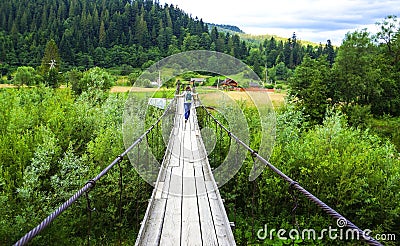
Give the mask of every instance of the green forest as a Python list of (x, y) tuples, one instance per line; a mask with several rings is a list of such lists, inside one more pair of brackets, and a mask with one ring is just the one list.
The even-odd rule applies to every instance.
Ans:
[[(127, 76), (131, 86), (141, 72), (164, 57), (189, 50), (208, 50), (221, 52), (234, 56), (249, 65), (262, 81), (268, 80), (268, 86), (283, 86), (287, 95), (284, 104), (276, 109), (276, 136), (275, 145), (269, 161), (320, 199), (360, 227), (372, 230), (371, 234), (390, 233), (400, 238), (400, 22), (395, 15), (384, 17), (377, 25), (379, 32), (371, 33), (365, 29), (347, 33), (339, 47), (334, 47), (329, 40), (324, 44), (303, 44), (295, 34), (283, 40), (273, 37), (257, 42), (247, 41), (239, 33), (222, 31), (215, 26), (210, 28), (200, 17), (192, 17), (177, 7), (148, 0), (92, 0), (37, 0), (1, 0), (0, 5), (0, 84), (14, 84), (14, 88), (0, 88), (0, 245), (11, 245), (33, 228), (124, 151), (122, 129), (124, 105), (128, 97), (128, 93), (110, 93), (110, 89), (120, 77)], [(121, 245), (134, 245), (152, 190), (151, 186), (141, 179), (128, 160), (124, 160), (97, 183), (86, 198), (82, 197), (36, 237), (31, 241), (31, 245)], [(295, 193), (298, 205), (296, 211), (292, 212), (295, 202), (287, 184), (268, 169), (254, 181), (247, 180), (254, 161), (249, 153), (239, 173), (220, 189), (230, 221), (235, 222), (234, 236), (238, 245), (359, 245), (360, 241), (316, 240), (301, 240), (257, 239), (256, 232), (266, 224), (272, 228), (292, 229), (296, 227), (321, 229), (337, 225), (335, 221), (300, 194)], [(256, 149), (260, 142), (260, 123), (257, 119), (257, 108), (248, 105), (240, 104), (249, 123), (251, 147)], [(88, 201), (95, 210), (88, 215)], [(396, 245), (398, 241), (387, 241), (384, 245)]]
[[(316, 58), (326, 54), (332, 64), (335, 53), (334, 49), (329, 40), (326, 45), (320, 45), (317, 49), (311, 45), (303, 46), (298, 42), (295, 35), (286, 41), (278, 41), (274, 38), (265, 41), (257, 47), (251, 47), (237, 34), (218, 32), (216, 25), (209, 31), (208, 25), (200, 19), (191, 17), (179, 8), (167, 4), (163, 6), (151, 0), (141, 1), (87, 1), (81, 0), (65, 1), (26, 1), (4, 0), (0, 5), (0, 62), (2, 75), (11, 75), (18, 66), (28, 66), (36, 68), (42, 65), (43, 56), (46, 44), (53, 39), (58, 47), (60, 60), (58, 66), (61, 72), (76, 68), (82, 70), (97, 66), (105, 68), (120, 68), (121, 73), (127, 73), (134, 68), (145, 68), (164, 57), (183, 51), (204, 49), (227, 53), (239, 59), (246, 61), (260, 77), (264, 78), (263, 71), (266, 64), (268, 68), (284, 65), (292, 69), (299, 64), (304, 56), (309, 55)], [(278, 76), (283, 76), (282, 71), (278, 71)]]

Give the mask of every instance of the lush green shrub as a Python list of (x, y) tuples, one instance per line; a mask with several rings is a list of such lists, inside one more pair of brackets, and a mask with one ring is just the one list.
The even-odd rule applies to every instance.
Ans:
[[(295, 111), (292, 106), (277, 114), (277, 135), (274, 149), (270, 162), (324, 202), (363, 229), (369, 228), (373, 231), (371, 235), (378, 233), (399, 233), (400, 186), (398, 182), (400, 175), (400, 162), (399, 155), (392, 144), (383, 140), (367, 131), (358, 130), (347, 126), (345, 117), (339, 113), (330, 111), (323, 124), (311, 129), (301, 111)], [(285, 243), (281, 241), (259, 241), (253, 233), (267, 224), (269, 228), (283, 229), (290, 230), (297, 227), (293, 221), (292, 210), (295, 204), (288, 190), (288, 184), (276, 174), (267, 169), (254, 183), (248, 181), (248, 175), (253, 165), (253, 161), (249, 157), (241, 170), (230, 182), (221, 189), (231, 221), (236, 221), (235, 238), (239, 244), (247, 242), (264, 243)], [(336, 221), (299, 193), (294, 192), (299, 202), (295, 213), (300, 229), (312, 228), (318, 231), (336, 225)], [(344, 241), (326, 239), (317, 241), (306, 241), (307, 245), (342, 245)], [(257, 138), (252, 138), (251, 143), (257, 142)]]
[(268, 89), (274, 89), (274, 85), (272, 84), (266, 84), (264, 87)]
[(124, 64), (119, 68), (120, 72), (120, 75), (124, 76), (128, 75), (133, 72), (134, 68), (132, 66), (125, 64)]
[(83, 73), (82, 77), (78, 80), (80, 76), (79, 72), (77, 70), (73, 70), (70, 75), (70, 79), (72, 83), (72, 88), (75, 94), (79, 95), (83, 92), (96, 90), (105, 91), (109, 90), (114, 83), (115, 82), (115, 78), (109, 74), (106, 70), (98, 67), (95, 67)]
[(128, 80), (130, 85), (134, 85), (134, 84), (141, 74), (142, 73), (141, 70), (137, 69), (136, 70), (129, 74), (128, 76)]
[(17, 71), (13, 80), (14, 84), (20, 86), (24, 85), (31, 86), (37, 84), (37, 73), (33, 67), (30, 67), (25, 66), (21, 67), (18, 67)]
[[(80, 97), (76, 100), (69, 89), (52, 90), (43, 86), (33, 88), (9, 89), (0, 89), (0, 124), (0, 159), (2, 164), (0, 168), (0, 245), (11, 245), (45, 218), (89, 180), (94, 177), (123, 151), (122, 132), (122, 116), (125, 100), (124, 94), (106, 94), (106, 99), (98, 103)], [(123, 218), (119, 218), (119, 173), (118, 168), (110, 171), (88, 195), (97, 211), (93, 213), (91, 228), (92, 244), (98, 240), (112, 244), (118, 241), (117, 231), (121, 231), (122, 241), (131, 241), (143, 216), (151, 190), (143, 183), (125, 160), (121, 163), (123, 172), (124, 188), (122, 196)], [(43, 245), (50, 240), (52, 244), (63, 245), (71, 244), (80, 245), (85, 244), (89, 226), (86, 207), (86, 200), (82, 197), (32, 241), (32, 245)]]
[(181, 74), (180, 77), (181, 77), (183, 81), (189, 81), (193, 78), (198, 78), (203, 76), (195, 72), (186, 72), (188, 73)]
[(370, 105), (361, 105), (357, 104), (351, 105), (353, 104), (347, 104), (349, 105), (345, 105), (341, 108), (343, 112), (346, 116), (348, 122), (350, 126), (359, 127), (365, 129), (370, 125), (370, 121), (372, 120), (371, 107)]
[(386, 117), (379, 118), (375, 118), (370, 120), (370, 126), (369, 126), (372, 130), (372, 131), (376, 133), (380, 136), (386, 139), (389, 139), (396, 147), (399, 152), (400, 152), (400, 119), (399, 117), (395, 117), (385, 116)]

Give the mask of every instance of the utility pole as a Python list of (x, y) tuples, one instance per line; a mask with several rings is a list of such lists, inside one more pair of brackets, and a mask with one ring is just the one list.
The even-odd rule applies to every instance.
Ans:
[(49, 64), (50, 65), (50, 69), (54, 69), (56, 65), (56, 60), (52, 59)]
[(158, 87), (162, 86), (161, 85), (161, 72), (159, 69), (158, 83)]
[[(267, 65), (268, 59), (267, 53), (267, 49), (265, 49), (265, 55), (266, 59), (265, 64), (265, 76), (266, 76), (265, 80), (265, 84), (268, 84), (268, 73), (267, 69), (268, 69)], [(265, 85), (264, 86), (265, 88)]]
[(265, 82), (267, 85), (268, 81), (268, 73), (267, 68), (268, 70), (267, 66), (267, 62), (265, 68), (266, 68), (265, 71), (266, 77)]

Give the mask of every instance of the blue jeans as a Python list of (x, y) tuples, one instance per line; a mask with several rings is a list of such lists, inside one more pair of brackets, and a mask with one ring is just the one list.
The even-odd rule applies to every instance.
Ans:
[(188, 103), (184, 103), (185, 120), (187, 120), (189, 118), (190, 112), (191, 103), (190, 102)]

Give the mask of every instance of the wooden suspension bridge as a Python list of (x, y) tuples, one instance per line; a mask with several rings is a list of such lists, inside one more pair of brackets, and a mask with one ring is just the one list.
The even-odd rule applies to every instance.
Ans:
[[(183, 95), (177, 90), (174, 106), (176, 106), (173, 125), (167, 147), (149, 203), (136, 240), (135, 245), (236, 245), (229, 220), (226, 213), (223, 202), (209, 164), (208, 155), (201, 136), (195, 108), (201, 106), (220, 128), (227, 132), (228, 136), (251, 153), (252, 157), (257, 159), (289, 184), (291, 188), (301, 193), (333, 218), (347, 221), (346, 227), (363, 235), (363, 231), (343, 216), (327, 205), (271, 164), (232, 133), (207, 111), (200, 103), (195, 93), (189, 119), (186, 123), (184, 119)], [(109, 165), (94, 178), (90, 180), (78, 191), (38, 225), (13, 245), (25, 245), (45, 228), (84, 194), (94, 187), (97, 181), (122, 160), (134, 147), (139, 145), (142, 141), (160, 121), (168, 110), (165, 110), (164, 114), (141, 136)], [(370, 245), (383, 245), (371, 237), (361, 237), (363, 241)]]
[(174, 126), (171, 133), (168, 145), (158, 177), (135, 245), (235, 245), (234, 238), (217, 185), (212, 174), (204, 144), (201, 137), (196, 115), (195, 106), (192, 102), (191, 113), (186, 124), (184, 119), (183, 96), (179, 94), (177, 98), (177, 108)]

